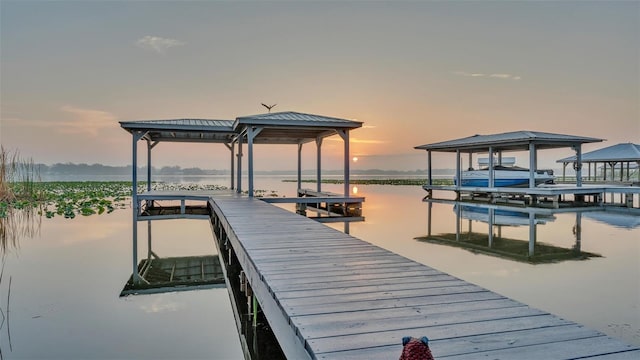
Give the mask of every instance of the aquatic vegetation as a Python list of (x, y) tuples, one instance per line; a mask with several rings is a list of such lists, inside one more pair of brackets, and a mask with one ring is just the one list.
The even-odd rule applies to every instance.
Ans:
[[(0, 201), (0, 218), (7, 217), (8, 209), (38, 209), (38, 214), (50, 218), (57, 216), (63, 216), (70, 219), (74, 218), (78, 215), (87, 216), (97, 214), (110, 213), (116, 209), (129, 207), (132, 193), (131, 182), (123, 181), (97, 182), (92, 180), (84, 182), (33, 182), (34, 193), (39, 194), (35, 197)], [(189, 190), (221, 190), (227, 188), (217, 185), (189, 184), (159, 183), (152, 183), (152, 190), (168, 191)], [(146, 182), (138, 182), (138, 192), (146, 191)]]

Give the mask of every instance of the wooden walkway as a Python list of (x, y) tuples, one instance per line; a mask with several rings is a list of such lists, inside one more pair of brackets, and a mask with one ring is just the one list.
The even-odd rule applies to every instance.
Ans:
[(403, 336), (429, 336), (432, 351), (436, 359), (616, 359), (640, 359), (640, 349), (591, 329), (528, 306), (408, 259), (304, 217), (257, 199), (242, 197), (211, 198), (213, 223), (231, 244), (266, 317), (288, 359), (397, 359), (402, 351), (401, 340)]

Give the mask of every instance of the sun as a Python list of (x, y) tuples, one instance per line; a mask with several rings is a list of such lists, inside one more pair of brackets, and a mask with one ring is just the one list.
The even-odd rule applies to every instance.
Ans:
[(358, 157), (354, 156), (352, 159), (352, 160), (354, 163), (358, 161)]

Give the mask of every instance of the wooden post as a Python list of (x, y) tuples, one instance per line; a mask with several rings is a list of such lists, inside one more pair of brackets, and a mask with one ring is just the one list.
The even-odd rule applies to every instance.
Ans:
[(254, 129), (250, 125), (247, 129), (248, 156), (248, 196), (253, 198), (254, 194), (253, 163), (253, 151)]
[(461, 187), (462, 180), (460, 162), (460, 151), (458, 148), (456, 151), (456, 176), (457, 182), (456, 187), (459, 188)]
[(495, 211), (493, 208), (489, 208), (491, 209), (488, 209), (488, 225), (489, 229), (488, 234), (488, 247), (491, 248), (493, 244), (493, 230), (495, 218)]
[(535, 188), (536, 184), (535, 183), (536, 161), (536, 148), (534, 143), (530, 141), (529, 146), (529, 188)]
[(316, 166), (317, 172), (316, 176), (317, 186), (316, 185), (317, 192), (321, 192), (321, 177), (322, 179), (321, 172), (321, 167), (322, 163), (321, 159), (322, 155), (321, 152), (322, 142), (323, 138), (316, 138), (316, 146), (317, 150), (316, 155), (317, 159), (316, 160)]
[(152, 148), (150, 140), (147, 140), (147, 187), (147, 191), (151, 191), (151, 152)]
[(231, 156), (230, 161), (230, 173), (231, 177), (230, 178), (231, 182), (230, 189), (233, 190), (235, 185), (234, 180), (235, 182), (234, 175), (234, 168), (235, 160), (234, 162), (235, 150), (235, 142), (232, 141), (231, 144), (229, 144), (225, 143), (225, 145), (230, 151)]
[(344, 186), (343, 191), (344, 189), (344, 197), (346, 198), (350, 197), (350, 149), (349, 130), (337, 130), (338, 134), (342, 137), (344, 144)]
[(132, 134), (132, 251), (132, 269), (133, 267), (132, 275), (132, 279), (135, 284), (140, 282), (140, 277), (137, 268), (137, 246), (138, 248), (137, 239), (137, 223), (139, 207), (137, 188), (137, 142), (145, 136), (148, 132), (138, 131), (133, 131)]
[(427, 159), (428, 183), (429, 185), (433, 185), (432, 176), (432, 154), (431, 150), (427, 150)]
[(241, 194), (242, 190), (242, 182), (241, 178), (242, 174), (242, 155), (243, 157), (242, 148), (243, 136), (241, 133), (238, 137), (238, 143), (237, 164), (237, 183), (236, 192)]
[(489, 170), (488, 187), (492, 188), (495, 187), (495, 179), (493, 154), (494, 150), (492, 146), (490, 146), (489, 149), (489, 154), (488, 158), (489, 164)]
[(297, 190), (300, 190), (302, 186), (302, 182), (301, 177), (302, 172), (301, 168), (302, 162), (301, 157), (302, 159), (302, 148), (303, 144), (299, 142), (298, 146), (297, 159)]
[(536, 229), (535, 219), (535, 215), (533, 212), (529, 212), (529, 246), (528, 253), (529, 257), (535, 256)]
[(581, 144), (577, 144), (573, 146), (573, 148), (576, 153), (576, 186), (578, 187), (582, 187), (582, 159)]

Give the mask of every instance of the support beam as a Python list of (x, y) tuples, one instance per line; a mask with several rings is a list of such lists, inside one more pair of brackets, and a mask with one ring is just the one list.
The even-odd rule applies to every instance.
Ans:
[(234, 159), (235, 153), (235, 142), (232, 141), (230, 144), (225, 143), (224, 145), (230, 150), (230, 155), (231, 153), (230, 160), (230, 189), (233, 190), (235, 185), (234, 182), (235, 181), (234, 176), (234, 172), (235, 168), (234, 167), (235, 163)]
[(344, 197), (348, 198), (350, 195), (350, 149), (349, 130), (338, 130), (338, 133), (342, 138), (344, 142)]
[(299, 143), (298, 145), (297, 158), (297, 189), (301, 189), (302, 185), (302, 168), (301, 170), (302, 164), (302, 151), (303, 143)]
[(582, 157), (581, 144), (577, 144), (572, 146), (572, 147), (576, 153), (576, 164), (575, 168), (576, 172), (576, 186), (578, 187), (582, 187)]
[(156, 141), (152, 143), (150, 140), (147, 140), (147, 191), (151, 191), (152, 173), (151, 175), (152, 162), (151, 158), (152, 160), (151, 154), (152, 156), (152, 152), (151, 150), (160, 142)]
[(427, 165), (428, 179), (428, 183), (429, 185), (433, 185), (432, 174), (432, 152), (431, 150), (427, 150)]
[(494, 151), (493, 147), (490, 146), (489, 149), (488, 159), (489, 163), (489, 170), (488, 187), (492, 188), (495, 187), (495, 178), (494, 163), (494, 159), (493, 155)]
[(488, 247), (492, 249), (493, 243), (493, 231), (495, 219), (495, 211), (493, 208), (489, 208), (491, 209), (488, 209), (488, 226), (489, 230), (488, 235)]
[(319, 137), (320, 138), (316, 138), (316, 167), (317, 171), (316, 178), (317, 185), (316, 190), (317, 192), (321, 192), (322, 185), (321, 180), (322, 176), (321, 175), (321, 165), (322, 161), (321, 160), (322, 154), (321, 150), (323, 139)]
[(137, 269), (137, 229), (137, 221), (139, 209), (137, 186), (137, 143), (141, 138), (147, 134), (147, 132), (141, 131), (133, 131), (132, 134), (132, 214), (133, 225), (132, 228), (132, 248), (133, 252), (132, 257), (132, 277), (134, 284), (139, 283), (140, 281), (140, 276)]
[(535, 188), (536, 184), (535, 183), (536, 161), (536, 149), (535, 144), (531, 142), (530, 144), (529, 142), (529, 188)]
[(259, 127), (251, 127), (251, 126), (247, 128), (248, 155), (248, 196), (253, 198), (254, 194), (254, 165), (253, 146), (255, 137), (261, 132), (263, 128)]
[(461, 157), (460, 150), (458, 149), (456, 149), (456, 179), (457, 179), (456, 183), (456, 187), (459, 188), (461, 187), (462, 182), (461, 169), (460, 165)]
[(241, 194), (242, 190), (242, 182), (241, 178), (242, 174), (242, 155), (243, 157), (242, 149), (243, 135), (241, 134), (238, 138), (238, 143), (237, 164), (237, 177), (236, 182), (237, 180), (236, 192)]
[(531, 257), (535, 255), (535, 246), (537, 231), (535, 220), (535, 213), (531, 212), (529, 214), (529, 242), (528, 255)]

